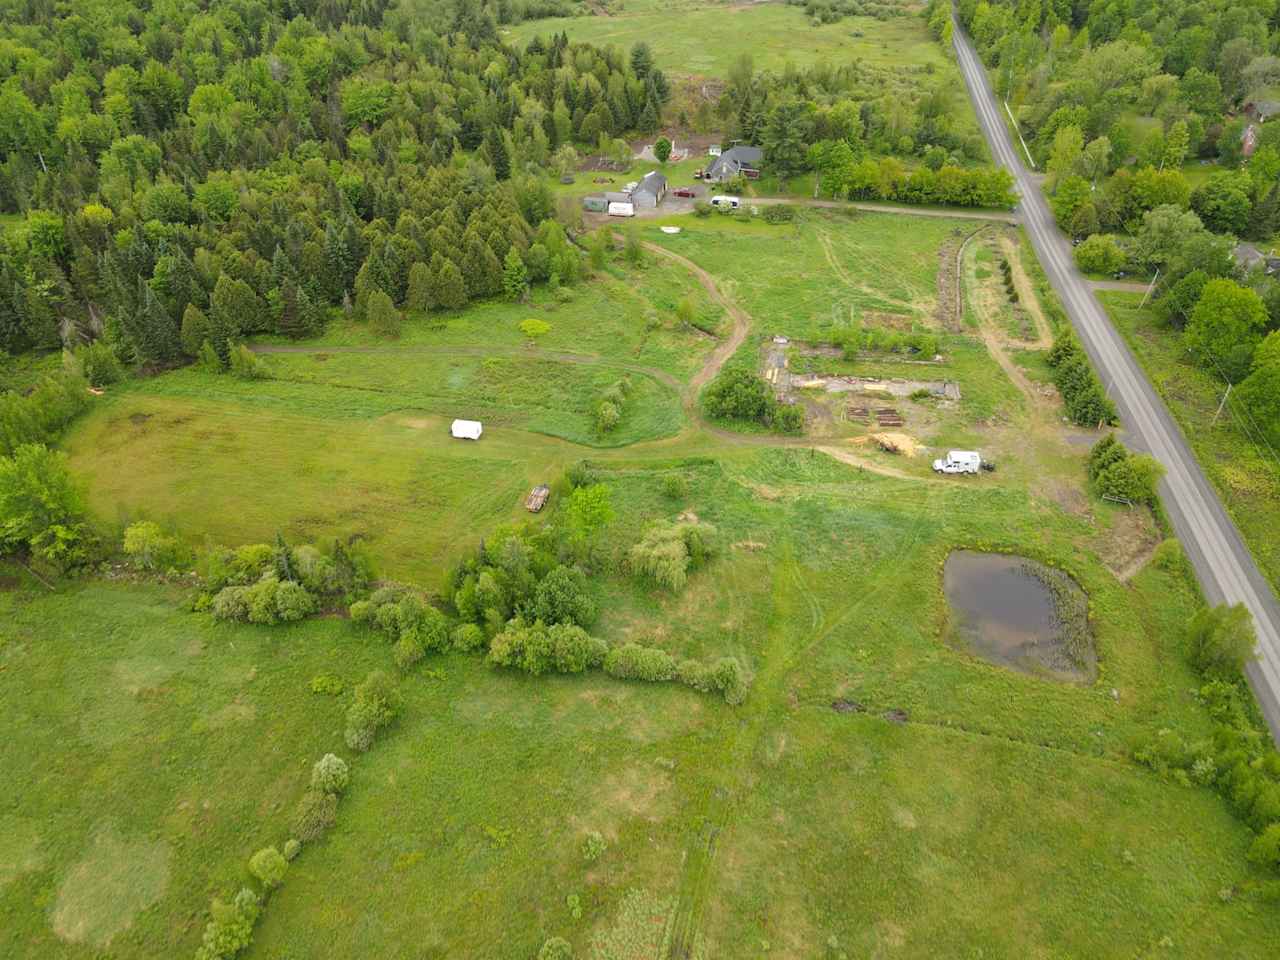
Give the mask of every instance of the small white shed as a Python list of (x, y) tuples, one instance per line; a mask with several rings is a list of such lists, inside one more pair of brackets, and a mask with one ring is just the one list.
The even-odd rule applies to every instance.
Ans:
[(629, 202), (610, 202), (606, 213), (610, 216), (621, 217), (635, 217), (635, 212), (634, 205)]
[(482, 423), (478, 421), (456, 419), (452, 421), (451, 430), (452, 438), (478, 440), (482, 433)]

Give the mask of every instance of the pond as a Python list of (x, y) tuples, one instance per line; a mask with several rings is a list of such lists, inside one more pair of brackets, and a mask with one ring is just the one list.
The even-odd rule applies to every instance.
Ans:
[(951, 613), (949, 634), (953, 642), (996, 664), (1057, 681), (1087, 683), (1096, 678), (1096, 655), (1089, 630), (1087, 597), (1081, 587), (1067, 574), (1021, 556), (958, 550), (951, 552), (944, 566), (944, 587)]

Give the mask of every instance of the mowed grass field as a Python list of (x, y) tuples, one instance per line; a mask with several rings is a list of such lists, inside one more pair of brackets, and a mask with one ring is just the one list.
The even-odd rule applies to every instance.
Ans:
[(1280, 591), (1280, 507), (1280, 461), (1252, 424), (1242, 403), (1232, 402), (1218, 414), (1225, 385), (1192, 363), (1181, 348), (1179, 333), (1160, 322), (1152, 310), (1140, 308), (1142, 295), (1104, 291), (1099, 297), (1181, 427), (1198, 460), (1248, 544), (1259, 566), (1275, 588)]
[[(595, 632), (615, 643), (629, 636), (698, 656), (737, 653), (754, 674), (748, 702), (737, 709), (679, 687), (622, 683), (600, 675), (540, 679), (493, 670), (466, 656), (435, 657), (398, 678), (406, 709), (368, 754), (353, 758), (353, 779), (330, 835), (305, 849), (268, 905), (247, 958), (396, 956), (530, 958), (548, 935), (565, 936), (583, 958), (679, 955), (717, 956), (934, 955), (940, 942), (954, 955), (1131, 957), (1167, 945), (1181, 957), (1267, 957), (1280, 928), (1277, 912), (1255, 902), (1244, 852), (1251, 836), (1211, 791), (1168, 784), (1123, 757), (1134, 732), (1166, 726), (1193, 737), (1209, 729), (1177, 647), (1178, 626), (1196, 603), (1185, 580), (1151, 568), (1125, 587), (1101, 565), (1106, 529), (1004, 488), (922, 483), (867, 475), (805, 451), (735, 450), (720, 458), (600, 466), (620, 508), (595, 587), (608, 610)], [(204, 615), (182, 613), (174, 588), (96, 583), (57, 593), (0, 593), (6, 633), (0, 649), (0, 685), (21, 727), (2, 757), (16, 779), (7, 886), (0, 890), (1, 945), (14, 955), (82, 957), (71, 931), (89, 931), (105, 956), (185, 956), (196, 946), (206, 898), (244, 882), (243, 861), (262, 844), (281, 841), (311, 758), (339, 745), (346, 698), (310, 694), (309, 679), (326, 672), (353, 684), (374, 664), (391, 670), (388, 647), (339, 619), (286, 628), (213, 627)], [(1060, 685), (996, 668), (944, 643), (939, 566), (948, 549), (984, 538), (1063, 563), (1091, 593), (1102, 674), (1094, 687)], [(691, 510), (718, 527), (721, 552), (676, 596), (637, 584), (607, 560), (650, 520)], [(600, 832), (608, 848), (593, 862), (581, 852), (588, 831)], [(688, 496), (670, 498), (664, 480), (675, 471), (688, 480)], [(837, 698), (857, 703), (856, 713), (833, 712)]]

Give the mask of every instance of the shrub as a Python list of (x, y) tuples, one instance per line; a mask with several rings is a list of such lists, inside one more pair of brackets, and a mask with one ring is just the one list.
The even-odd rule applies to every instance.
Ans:
[(694, 201), (693, 208), (695, 215), (701, 218), (705, 218), (711, 215), (713, 208), (711, 204), (707, 201), (698, 199)]
[(266, 378), (266, 368), (255, 354), (247, 345), (239, 344), (231, 349), (229, 356), (229, 368), (232, 375), (238, 378), (248, 380)]
[(1129, 453), (1121, 459), (1116, 460), (1105, 467), (1097, 476), (1096, 483), (1099, 492), (1105, 496), (1141, 503), (1153, 503), (1157, 496), (1157, 484), (1164, 470), (1150, 455), (1137, 455)]
[(572, 960), (573, 954), (572, 948), (568, 941), (560, 937), (552, 937), (545, 942), (539, 951), (537, 960)]
[(519, 618), (514, 618), (490, 642), (489, 662), (495, 665), (511, 667), (522, 670), (536, 676), (545, 672), (576, 673), (602, 664), (608, 648), (604, 641), (592, 637), (582, 628), (572, 623), (564, 623), (548, 626), (539, 621), (529, 624)]
[(676, 665), (672, 656), (659, 648), (645, 647), (632, 642), (610, 650), (603, 662), (606, 673), (618, 679), (631, 679), (652, 682), (668, 681), (676, 675)]
[(717, 661), (713, 669), (713, 682), (716, 689), (721, 692), (726, 702), (732, 705), (739, 705), (745, 700), (748, 687), (747, 681), (740, 663), (734, 658), (725, 657)]
[(401, 636), (393, 648), (393, 660), (398, 668), (406, 670), (420, 662), (425, 656), (423, 645), (416, 633), (410, 632)]
[(401, 700), (388, 674), (376, 670), (369, 673), (364, 682), (356, 687), (354, 700), (347, 713), (345, 737), (348, 746), (356, 750), (365, 751), (371, 746), (377, 730), (391, 723), (401, 710)]
[(337, 797), (332, 794), (311, 790), (303, 795), (295, 811), (292, 826), (292, 832), (301, 842), (309, 842), (317, 839), (336, 822)]
[(599, 432), (605, 433), (614, 429), (620, 421), (621, 415), (619, 408), (611, 402), (603, 401), (598, 405), (596, 413), (596, 427)]
[(102, 341), (77, 346), (73, 354), (73, 360), (89, 384), (95, 387), (104, 387), (121, 381), (125, 375), (124, 369), (110, 347)]
[(60, 571), (83, 563), (88, 557), (88, 533), (80, 490), (68, 471), (65, 455), (38, 444), (25, 444), (18, 447), (10, 457), (0, 457), (0, 553), (25, 550), (35, 559)]
[(252, 943), (253, 928), (261, 912), (260, 900), (252, 890), (245, 888), (238, 893), (231, 904), (226, 904), (216, 898), (211, 905), (211, 918), (204, 930), (201, 946), (196, 951), (195, 960), (230, 960)]
[(1159, 543), (1153, 552), (1151, 562), (1156, 568), (1169, 573), (1180, 574), (1187, 574), (1189, 570), (1186, 556), (1179, 541), (1175, 538), (1167, 538)]
[(298, 621), (316, 612), (316, 601), (301, 584), (290, 581), (286, 581), (278, 584), (275, 594), (276, 611), (279, 620), (285, 622)]
[(602, 835), (597, 831), (592, 830), (587, 832), (582, 845), (583, 858), (587, 863), (597, 862), (607, 849), (607, 843)]
[(338, 795), (345, 791), (349, 781), (349, 769), (346, 762), (334, 754), (328, 753), (314, 764), (311, 779), (311, 790)]
[(284, 857), (286, 861), (293, 861), (297, 857), (301, 850), (301, 843), (296, 838), (290, 838), (284, 843), (282, 851)]
[(368, 600), (359, 600), (352, 603), (349, 608), (349, 615), (351, 620), (358, 624), (368, 625), (372, 622), (377, 608)]
[(629, 550), (627, 557), (629, 566), (633, 573), (648, 578), (672, 591), (680, 591), (686, 583), (689, 570), (702, 563), (713, 551), (711, 539), (716, 530), (711, 525), (695, 521), (675, 523), (657, 521), (647, 529), (642, 539)]
[(242, 586), (228, 586), (219, 591), (213, 598), (211, 606), (211, 613), (215, 620), (243, 622), (248, 621), (249, 609), (246, 593), (248, 588)]
[(1208, 674), (1234, 678), (1238, 676), (1247, 662), (1253, 659), (1256, 640), (1254, 634), (1251, 615), (1243, 603), (1230, 606), (1206, 607), (1197, 612), (1189, 624), (1187, 640), (1189, 658), (1198, 671)]
[(538, 584), (534, 592), (532, 611), (535, 618), (547, 624), (572, 623), (585, 627), (591, 626), (597, 615), (596, 604), (589, 591), (585, 574), (579, 569), (561, 564), (548, 573)]
[(1125, 256), (1114, 236), (1102, 234), (1094, 234), (1075, 247), (1074, 254), (1076, 262), (1080, 270), (1086, 273), (1105, 274), (1112, 274), (1121, 269), (1125, 262)]
[(682, 474), (668, 474), (663, 481), (663, 491), (664, 495), (673, 500), (682, 500), (688, 495), (688, 481)]
[(773, 224), (787, 223), (793, 221), (795, 216), (795, 208), (791, 206), (783, 204), (773, 204), (765, 207), (763, 218), (766, 222)]
[(159, 525), (151, 521), (141, 521), (130, 525), (125, 532), (123, 540), (123, 550), (133, 565), (140, 569), (149, 571), (168, 568), (177, 562), (177, 542), (175, 538), (165, 535)]
[(267, 847), (256, 852), (249, 860), (249, 872), (261, 882), (265, 890), (271, 890), (281, 883), (288, 869), (288, 862), (275, 847)]
[(310, 686), (311, 693), (334, 696), (339, 695), (345, 691), (345, 685), (341, 679), (331, 674), (320, 674), (311, 679)]
[(1253, 841), (1248, 854), (1250, 861), (1261, 866), (1280, 871), (1280, 822), (1275, 822), (1270, 825)]
[(464, 623), (454, 629), (451, 636), (451, 644), (454, 649), (461, 652), (471, 652), (482, 649), (485, 645), (486, 639), (483, 629), (476, 624)]

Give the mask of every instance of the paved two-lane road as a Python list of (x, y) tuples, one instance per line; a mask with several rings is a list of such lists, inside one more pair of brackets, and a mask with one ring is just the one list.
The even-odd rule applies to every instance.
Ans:
[(1274, 736), (1280, 742), (1280, 607), (1169, 413), (1105, 313), (1089, 285), (1075, 267), (1068, 241), (1057, 229), (1041, 191), (1022, 163), (984, 70), (970, 42), (956, 22), (954, 47), (981, 125), (996, 161), (1014, 173), (1021, 199), (1018, 212), (1043, 265), (1098, 372), (1119, 409), (1131, 444), (1148, 450), (1167, 470), (1161, 485), (1162, 498), (1174, 528), (1191, 561), (1206, 597), (1212, 603), (1244, 603), (1253, 615), (1258, 639), (1258, 659), (1246, 671)]

